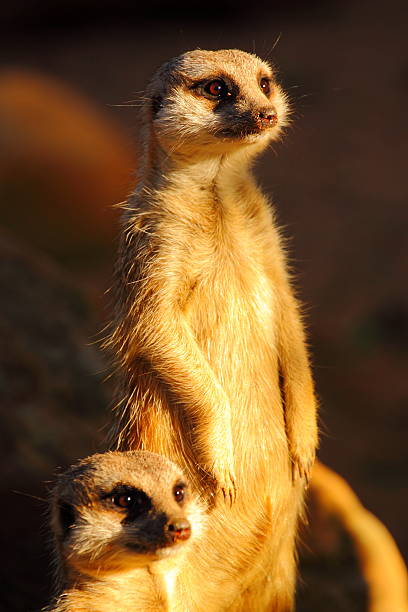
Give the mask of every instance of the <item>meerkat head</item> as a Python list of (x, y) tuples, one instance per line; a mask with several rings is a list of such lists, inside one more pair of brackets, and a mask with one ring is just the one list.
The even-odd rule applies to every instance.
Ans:
[(98, 454), (81, 461), (60, 476), (52, 495), (51, 506), (51, 524), (61, 565), (70, 567), (90, 576), (116, 573), (147, 565), (153, 561), (168, 557), (183, 549), (193, 535), (197, 534), (201, 513), (197, 500), (193, 499), (188, 485), (181, 471), (174, 463), (159, 455), (144, 451)]
[(185, 53), (163, 65), (154, 76), (147, 90), (147, 121), (152, 124), (153, 133), (162, 147), (170, 154), (190, 154), (196, 152), (211, 156), (228, 152), (238, 147), (249, 146), (262, 149), (272, 140), (277, 138), (286, 121), (287, 109), (286, 97), (275, 79), (275, 74), (271, 66), (254, 55), (238, 50), (224, 50), (212, 51), (196, 50)]

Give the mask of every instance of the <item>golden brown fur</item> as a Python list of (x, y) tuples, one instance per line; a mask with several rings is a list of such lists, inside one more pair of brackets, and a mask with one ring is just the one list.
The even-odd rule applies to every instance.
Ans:
[(119, 611), (162, 612), (176, 610), (174, 596), (177, 586), (178, 575), (186, 561), (186, 552), (201, 531), (204, 516), (203, 508), (192, 495), (180, 469), (164, 457), (144, 451), (98, 454), (79, 462), (60, 477), (53, 491), (51, 503), (51, 523), (55, 545), (55, 558), (58, 580), (57, 594), (53, 605), (47, 609), (51, 612), (115, 612)]
[[(126, 205), (118, 269), (117, 315), (113, 332), (108, 342), (116, 355), (119, 393), (114, 441), (119, 449), (143, 448), (167, 455), (183, 468), (195, 486), (206, 495), (216, 495), (216, 506), (211, 510), (205, 548), (191, 549), (189, 572), (183, 574), (181, 587), (190, 602), (184, 610), (211, 612), (221, 610), (291, 610), (295, 577), (295, 537), (297, 521), (302, 505), (304, 484), (314, 459), (317, 437), (315, 398), (298, 306), (291, 288), (279, 232), (269, 205), (250, 173), (252, 159), (277, 137), (286, 122), (287, 104), (271, 67), (257, 57), (237, 50), (199, 51), (189, 52), (162, 66), (148, 86), (143, 114), (143, 156), (138, 186)], [(211, 92), (222, 81), (222, 98), (214, 98)], [(220, 492), (233, 503), (223, 504)], [(211, 582), (201, 580), (203, 575), (211, 575)]]

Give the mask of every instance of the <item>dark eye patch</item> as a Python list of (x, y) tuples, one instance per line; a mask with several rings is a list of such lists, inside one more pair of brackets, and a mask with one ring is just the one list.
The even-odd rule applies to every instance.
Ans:
[(163, 107), (163, 100), (162, 96), (153, 96), (151, 102), (151, 107), (154, 115), (158, 114), (158, 113)]
[(103, 495), (103, 499), (107, 501), (112, 506), (125, 513), (126, 513), (126, 521), (131, 521), (149, 512), (153, 506), (151, 499), (143, 490), (124, 484), (119, 484), (109, 493)]
[(69, 530), (75, 523), (76, 518), (75, 511), (73, 506), (69, 504), (64, 502), (59, 502), (59, 521), (63, 534), (64, 539), (68, 535)]

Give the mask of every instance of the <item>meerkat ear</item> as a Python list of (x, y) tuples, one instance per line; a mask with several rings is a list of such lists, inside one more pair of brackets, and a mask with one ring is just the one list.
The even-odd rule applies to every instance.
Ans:
[(153, 96), (151, 102), (151, 106), (153, 114), (154, 115), (158, 114), (158, 113), (163, 107), (163, 100), (162, 96), (158, 95), (159, 96)]
[(76, 517), (74, 507), (66, 502), (61, 501), (58, 505), (59, 515), (59, 523), (61, 528), (63, 539), (67, 536), (70, 528), (74, 525)]

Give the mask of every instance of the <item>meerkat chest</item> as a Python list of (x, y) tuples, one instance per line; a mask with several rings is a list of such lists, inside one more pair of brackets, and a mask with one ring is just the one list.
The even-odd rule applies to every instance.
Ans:
[(187, 300), (185, 312), (198, 332), (206, 330), (212, 332), (234, 328), (242, 335), (258, 333), (272, 337), (276, 298), (275, 289), (265, 268), (262, 250), (259, 245), (251, 244), (251, 236), (242, 231), (227, 236), (200, 253), (199, 245), (193, 264), (190, 269), (191, 277), (191, 290)]
[[(246, 204), (237, 197), (218, 199), (216, 195), (204, 191), (199, 193), (193, 191), (187, 199), (185, 194), (168, 194), (163, 196), (161, 220), (153, 234), (153, 239), (158, 245), (159, 262), (165, 261), (164, 274), (184, 313), (197, 337), (212, 338), (218, 332), (225, 332), (224, 337), (219, 337), (220, 342), (237, 335), (244, 340), (250, 335), (258, 334), (272, 342), (277, 301), (277, 290), (270, 272), (274, 265), (274, 255), (270, 248), (269, 234), (273, 235), (274, 228), (267, 215), (261, 209), (258, 215), (248, 213)], [(155, 265), (150, 268), (154, 274)]]

